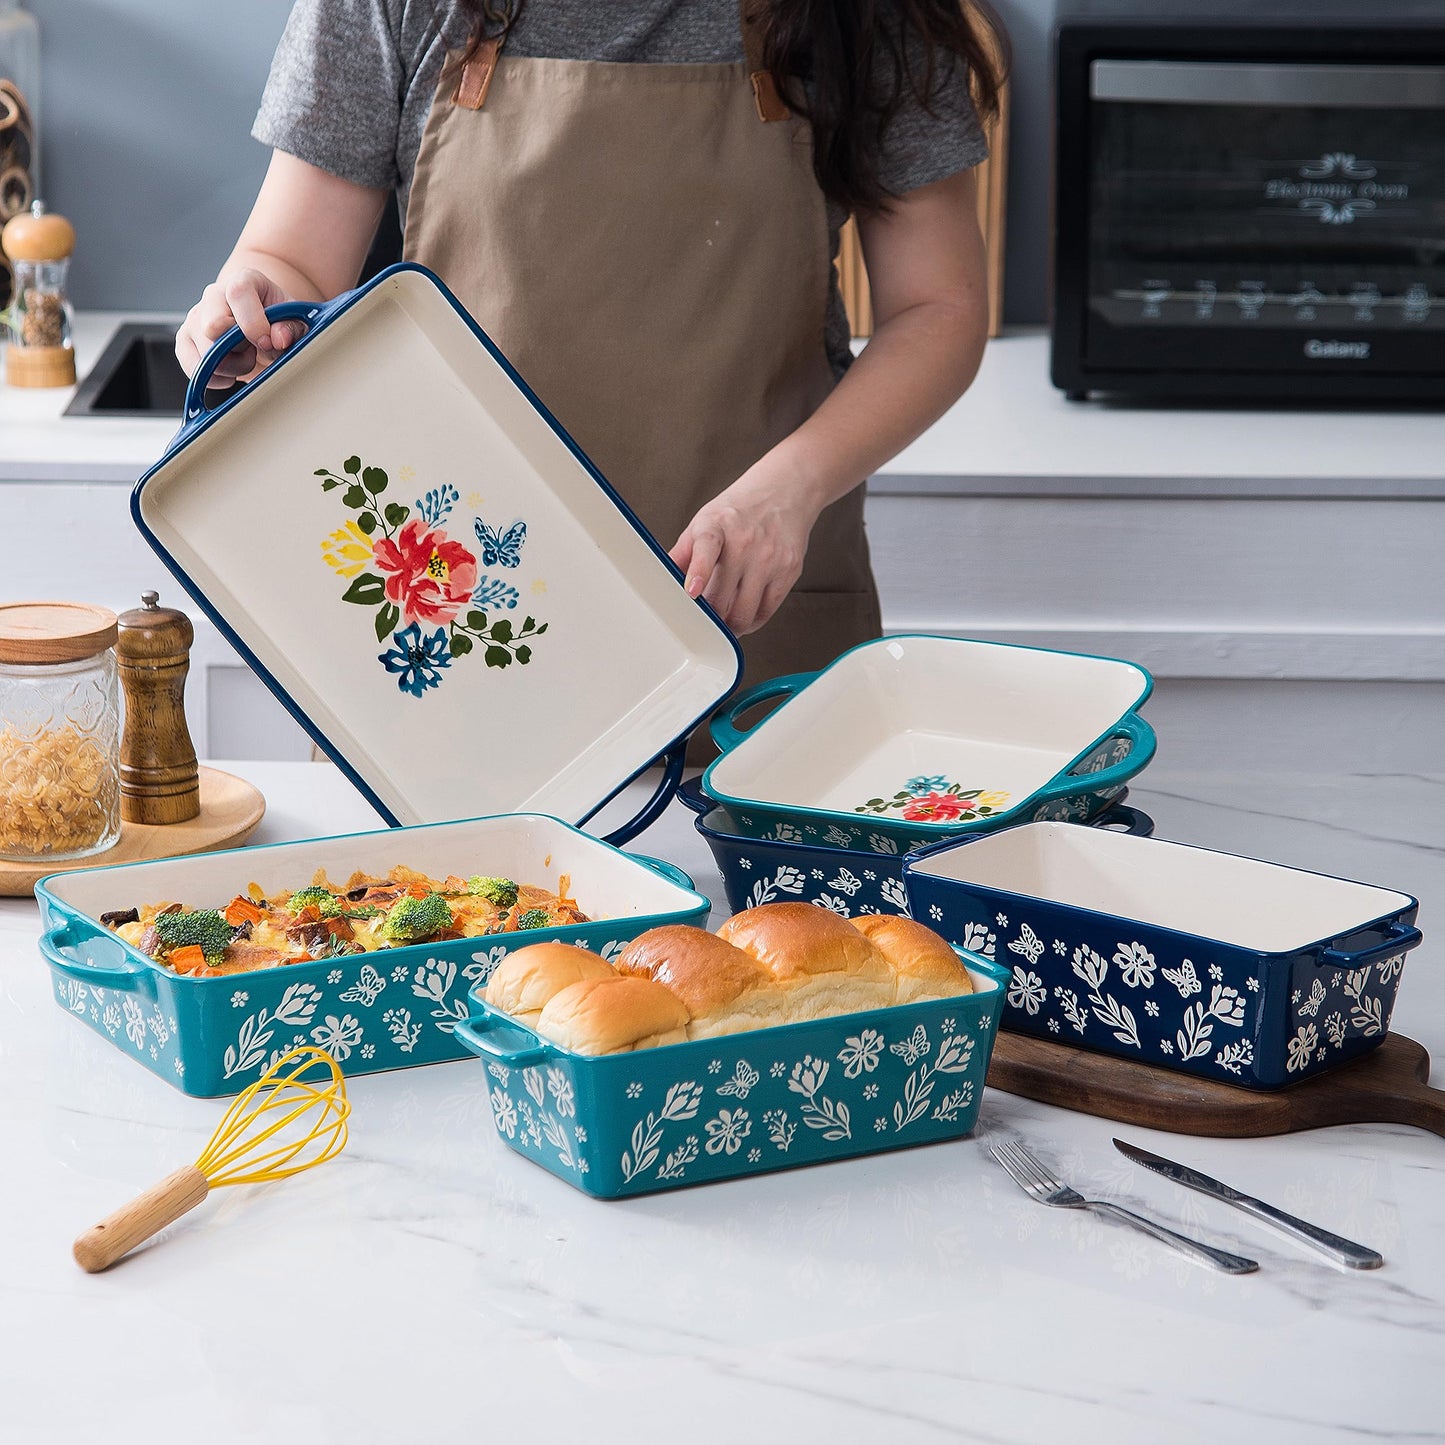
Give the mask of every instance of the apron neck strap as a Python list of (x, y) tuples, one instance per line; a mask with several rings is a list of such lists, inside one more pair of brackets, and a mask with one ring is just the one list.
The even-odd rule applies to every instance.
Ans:
[(788, 119), (790, 112), (779, 93), (773, 76), (764, 63), (763, 53), (764, 25), (762, 18), (768, 0), (740, 0), (739, 9), (740, 28), (746, 65), (760, 121), (767, 123)]
[[(764, 63), (764, 25), (761, 17), (768, 0), (740, 0), (739, 9), (740, 28), (746, 65), (759, 119), (766, 124), (788, 119), (790, 111), (780, 95), (773, 76)], [(464, 59), (452, 97), (453, 104), (475, 111), (482, 109), (507, 35), (504, 29), (500, 34), (480, 41)]]

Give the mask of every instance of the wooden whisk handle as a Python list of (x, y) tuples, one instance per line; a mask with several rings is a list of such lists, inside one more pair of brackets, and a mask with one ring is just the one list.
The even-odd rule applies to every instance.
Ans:
[(88, 1272), (101, 1272), (207, 1198), (210, 1185), (204, 1173), (193, 1164), (177, 1170), (85, 1232), (74, 1243), (73, 1252), (76, 1262)]

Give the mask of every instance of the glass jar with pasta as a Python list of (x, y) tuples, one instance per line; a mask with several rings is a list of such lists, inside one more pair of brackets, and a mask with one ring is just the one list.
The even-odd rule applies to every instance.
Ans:
[(115, 652), (118, 619), (108, 609), (80, 604), (30, 602), (0, 606), (0, 859), (60, 861), (95, 855), (112, 846), (120, 836), (119, 777), (119, 709)]

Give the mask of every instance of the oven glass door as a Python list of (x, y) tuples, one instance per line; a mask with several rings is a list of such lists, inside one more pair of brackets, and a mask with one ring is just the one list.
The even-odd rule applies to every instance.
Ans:
[(1267, 372), (1360, 369), (1376, 372), (1445, 373), (1445, 66), (1243, 63), (1095, 59), (1090, 68), (1090, 232), (1085, 360), (1102, 369), (1127, 370), (1141, 363), (1189, 371)]

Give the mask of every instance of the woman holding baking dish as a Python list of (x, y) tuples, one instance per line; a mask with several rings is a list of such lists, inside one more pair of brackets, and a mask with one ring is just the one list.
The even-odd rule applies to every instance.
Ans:
[[(675, 560), (687, 580), (746, 641), (749, 681), (820, 666), (881, 630), (863, 525), (863, 480), (939, 416), (973, 380), (986, 334), (985, 264), (970, 170), (986, 153), (970, 93), (991, 108), (1000, 80), (981, 20), (952, 0), (299, 0), (278, 48), (253, 134), (275, 148), (262, 188), (234, 252), (178, 332), (177, 356), (192, 373), (211, 342), (235, 323), (248, 339), (217, 371), (220, 382), (249, 375), (302, 335), (299, 322), (268, 323), (263, 308), (280, 300), (326, 300), (356, 283), (389, 189), (400, 198), (406, 255), (438, 273)], [(840, 223), (856, 212), (872, 289), (876, 332), (851, 367), (847, 323), (831, 265)]]

